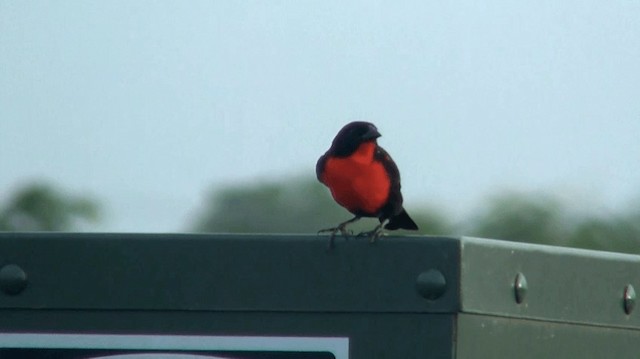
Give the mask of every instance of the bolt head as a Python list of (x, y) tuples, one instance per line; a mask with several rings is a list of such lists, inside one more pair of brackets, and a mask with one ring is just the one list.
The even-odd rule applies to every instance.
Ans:
[(625, 287), (623, 295), (623, 304), (625, 312), (628, 316), (632, 312), (635, 306), (636, 298), (636, 293), (633, 286), (629, 284)]
[(521, 304), (525, 300), (528, 289), (528, 286), (526, 278), (523, 273), (517, 273), (514, 283), (514, 291), (515, 299), (518, 304)]
[(13, 264), (9, 264), (4, 266), (0, 269), (0, 290), (6, 294), (11, 295), (16, 295), (23, 291), (27, 287), (28, 281), (27, 274), (17, 265)]
[(429, 300), (435, 300), (441, 297), (445, 293), (446, 289), (446, 280), (443, 274), (439, 270), (431, 269), (426, 271), (419, 274), (416, 280), (416, 289), (419, 294), (423, 297)]

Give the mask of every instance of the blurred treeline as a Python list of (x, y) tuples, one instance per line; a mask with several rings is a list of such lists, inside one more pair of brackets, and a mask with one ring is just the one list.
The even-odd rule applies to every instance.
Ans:
[(100, 218), (100, 205), (96, 200), (89, 197), (70, 194), (46, 182), (34, 182), (23, 186), (10, 196), (4, 203), (0, 203), (0, 231), (75, 231), (85, 225), (98, 222)]
[[(421, 228), (418, 234), (439, 235), (463, 235), (535, 243), (640, 254), (640, 205), (616, 212), (596, 215), (589, 211), (584, 211), (549, 194), (513, 192), (506, 192), (487, 198), (475, 215), (460, 221), (454, 221), (441, 209), (435, 205), (421, 206), (410, 199), (405, 199), (408, 211)], [(245, 185), (232, 185), (212, 190), (207, 196), (192, 223), (187, 223), (184, 229), (197, 232), (257, 233), (316, 233), (319, 229), (333, 226), (349, 218), (350, 214), (333, 201), (327, 189), (313, 178), (296, 178), (283, 181)], [(35, 183), (18, 190), (4, 203), (0, 203), (0, 231), (71, 231), (78, 230), (100, 219), (101, 206), (96, 199), (69, 194), (49, 184)], [(376, 224), (376, 219), (364, 219), (352, 227), (355, 232), (372, 228)], [(413, 235), (417, 232), (399, 232)]]

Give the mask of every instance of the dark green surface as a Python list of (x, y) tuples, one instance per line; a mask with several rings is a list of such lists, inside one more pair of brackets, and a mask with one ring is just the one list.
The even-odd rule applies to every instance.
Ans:
[[(372, 245), (366, 239), (345, 241), (339, 239), (334, 250), (327, 252), (327, 236), (321, 236), (160, 235), (121, 234), (15, 234), (0, 234), (0, 265), (16, 263), (28, 274), (29, 286), (18, 296), (0, 296), (0, 308), (193, 310), (387, 312), (456, 312), (458, 307), (457, 273), (458, 241), (446, 238), (386, 238)], [(439, 269), (451, 286), (437, 301), (426, 300), (416, 293), (415, 283), (419, 274), (430, 269)]]
[[(640, 309), (625, 314), (622, 299), (624, 287), (629, 284), (640, 290), (640, 256), (624, 255), (472, 238), (388, 237), (372, 245), (366, 240), (338, 240), (334, 251), (326, 252), (327, 238), (313, 235), (296, 236), (151, 234), (22, 234), (0, 233), (0, 267), (15, 263), (25, 272), (29, 282), (25, 289), (11, 294), (0, 292), (0, 332), (48, 332), (69, 333), (318, 336), (350, 337), (351, 358), (636, 358), (640, 352)], [(522, 304), (515, 303), (514, 282), (518, 272), (525, 274), (528, 288)], [(440, 287), (440, 276), (433, 269), (442, 273), (446, 282), (443, 296), (431, 301), (420, 296)], [(15, 267), (9, 267), (3, 280), (16, 289)]]

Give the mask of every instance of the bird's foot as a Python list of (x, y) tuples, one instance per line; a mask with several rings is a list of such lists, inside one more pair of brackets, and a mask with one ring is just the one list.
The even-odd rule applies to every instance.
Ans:
[(317, 232), (318, 234), (323, 233), (330, 233), (330, 237), (328, 246), (328, 250), (329, 250), (333, 249), (334, 245), (334, 240), (337, 234), (340, 233), (344, 238), (348, 240), (353, 234), (352, 230), (347, 230), (346, 227), (347, 223), (343, 223), (335, 227), (330, 228), (322, 229)]
[(331, 233), (329, 242), (328, 246), (328, 250), (331, 250), (334, 246), (334, 238), (338, 232), (348, 240), (352, 234), (352, 231), (346, 229), (346, 226), (351, 223), (358, 221), (362, 217), (356, 216), (346, 221), (341, 223), (335, 227), (324, 229), (318, 230), (318, 234), (327, 232)]
[(361, 232), (356, 236), (359, 237), (368, 237), (371, 244), (377, 241), (381, 236), (386, 235), (381, 225), (380, 225), (370, 231), (362, 232)]
[(323, 233), (331, 233), (332, 237), (336, 235), (338, 232), (343, 236), (349, 238), (353, 233), (351, 230), (347, 230), (345, 224), (338, 225), (340, 226), (330, 228), (322, 229), (317, 232), (318, 234)]

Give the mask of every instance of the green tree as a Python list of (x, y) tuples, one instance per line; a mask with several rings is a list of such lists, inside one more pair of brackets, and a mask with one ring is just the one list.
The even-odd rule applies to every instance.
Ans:
[(43, 182), (26, 185), (15, 193), (0, 209), (0, 230), (7, 231), (70, 231), (76, 229), (81, 222), (96, 222), (99, 217), (99, 206), (94, 200), (86, 197), (68, 195), (52, 185)]
[[(258, 183), (251, 185), (233, 185), (213, 190), (207, 197), (201, 213), (193, 226), (194, 230), (204, 232), (261, 233), (314, 233), (323, 228), (334, 226), (353, 216), (334, 202), (327, 188), (312, 178), (295, 178), (286, 181), (265, 183)], [(421, 228), (421, 233), (445, 233), (450, 227), (444, 217), (431, 210), (410, 212)], [(377, 219), (364, 219), (350, 227), (355, 233), (365, 230), (369, 230), (377, 224)]]
[(640, 210), (631, 210), (618, 215), (598, 216), (577, 215), (570, 212), (570, 207), (549, 195), (518, 193), (511, 192), (501, 194), (489, 199), (486, 209), (473, 219), (466, 233), (475, 236), (524, 242), (565, 246), (590, 249), (631, 253), (640, 253)]
[(582, 218), (578, 220), (568, 241), (568, 246), (591, 249), (640, 254), (640, 211), (630, 211), (626, 213), (613, 215), (602, 218), (592, 217)]
[(564, 205), (549, 195), (530, 195), (514, 192), (500, 194), (489, 199), (485, 210), (472, 220), (467, 233), (474, 236), (532, 243), (561, 245), (566, 242), (567, 235), (571, 232), (567, 225)]

